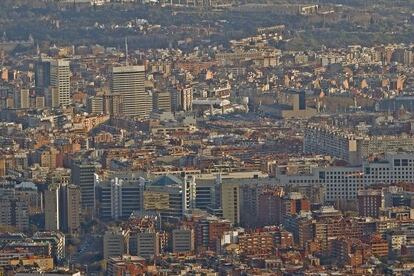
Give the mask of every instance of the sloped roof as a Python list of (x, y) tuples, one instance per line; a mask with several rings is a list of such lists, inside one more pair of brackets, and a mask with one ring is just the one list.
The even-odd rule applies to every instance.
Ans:
[(181, 179), (172, 175), (163, 175), (159, 177), (152, 182), (151, 185), (160, 186), (180, 185), (183, 183)]

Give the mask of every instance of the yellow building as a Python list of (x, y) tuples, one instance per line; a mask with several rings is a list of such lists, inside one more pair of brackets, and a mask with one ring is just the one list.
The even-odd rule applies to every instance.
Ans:
[(145, 191), (144, 194), (144, 209), (147, 210), (164, 210), (169, 209), (169, 194), (166, 192), (149, 191)]

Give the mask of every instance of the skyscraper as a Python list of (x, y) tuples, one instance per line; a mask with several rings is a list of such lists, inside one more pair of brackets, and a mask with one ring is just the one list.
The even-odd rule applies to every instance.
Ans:
[(72, 183), (76, 185), (80, 188), (81, 204), (82, 209), (86, 210), (94, 211), (95, 205), (95, 171), (96, 169), (94, 164), (80, 163), (74, 163), (72, 167)]
[(44, 202), (45, 224), (45, 229), (51, 231), (55, 231), (60, 229), (59, 202), (60, 202), (59, 197), (59, 186), (53, 186), (44, 192)]
[(21, 89), (15, 93), (15, 102), (16, 108), (26, 109), (30, 107), (29, 89)]
[(35, 84), (36, 90), (40, 90), (41, 91), (46, 88), (49, 87), (50, 83), (50, 61), (48, 60), (40, 60), (36, 62), (35, 67)]
[(49, 92), (52, 96), (51, 106), (54, 107), (62, 106), (66, 106), (71, 103), (70, 92), (70, 79), (71, 75), (70, 68), (70, 62), (66, 60), (58, 59), (51, 61), (50, 66), (50, 84), (51, 88)]
[(61, 209), (60, 207), (61, 215), (61, 229), (67, 233), (74, 234), (79, 233), (80, 229), (80, 190), (78, 186), (71, 184), (67, 185), (61, 187), (60, 199)]
[(221, 183), (221, 204), (223, 211), (223, 217), (228, 220), (232, 223), (236, 225), (240, 223), (240, 184), (232, 182), (228, 183), (227, 180), (225, 183)]
[(124, 100), (122, 107), (122, 114), (128, 116), (132, 116), (145, 117), (149, 115), (152, 110), (152, 98), (145, 90), (145, 66), (122, 66), (120, 67), (113, 67), (111, 73), (110, 85), (112, 94), (116, 93), (122, 95)]

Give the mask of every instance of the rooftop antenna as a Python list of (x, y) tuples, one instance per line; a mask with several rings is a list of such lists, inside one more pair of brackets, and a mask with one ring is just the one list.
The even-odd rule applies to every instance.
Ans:
[(125, 60), (126, 66), (130, 65), (128, 63), (128, 40), (126, 36), (125, 39)]

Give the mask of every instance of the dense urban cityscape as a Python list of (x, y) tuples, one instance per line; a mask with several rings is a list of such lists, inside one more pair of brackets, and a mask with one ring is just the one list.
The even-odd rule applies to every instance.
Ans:
[(0, 0), (0, 276), (47, 276), (228, 275), (414, 275), (414, 2), (383, 0), (245, 0)]

